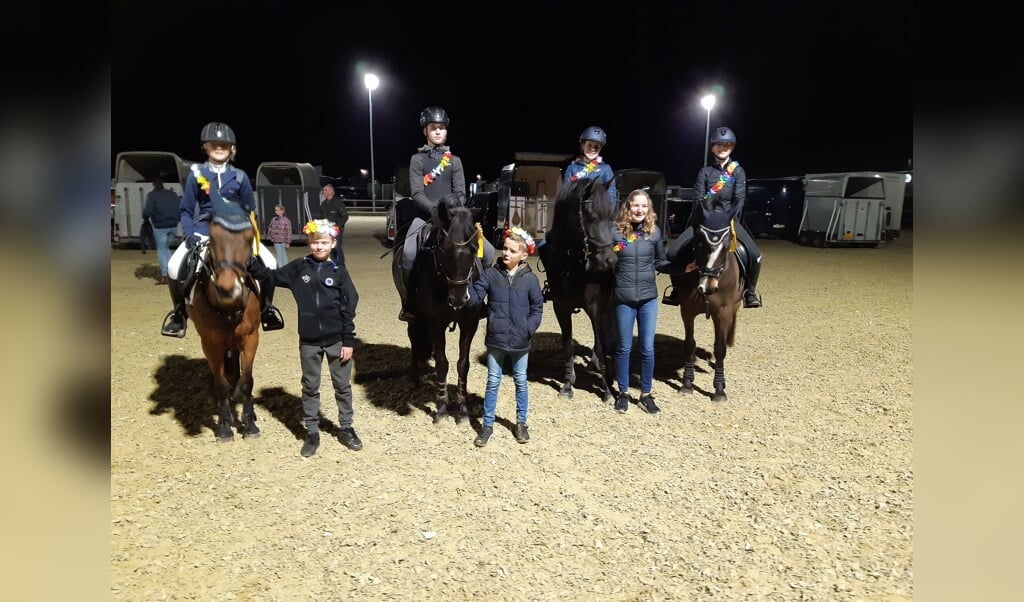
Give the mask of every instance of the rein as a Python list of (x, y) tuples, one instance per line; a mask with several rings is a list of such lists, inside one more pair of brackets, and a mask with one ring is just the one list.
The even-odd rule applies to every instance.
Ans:
[(438, 243), (435, 247), (434, 252), (434, 257), (435, 267), (438, 273), (444, 277), (449, 285), (465, 285), (471, 282), (476, 266), (476, 261), (472, 262), (465, 279), (452, 279), (445, 270), (439, 258), (438, 253), (442, 252), (442, 242), (446, 241), (458, 248), (467, 246), (477, 239), (477, 233), (476, 231), (465, 240), (460, 242), (453, 240), (448, 229), (440, 228), (440, 233), (443, 233), (443, 241), (439, 239)]

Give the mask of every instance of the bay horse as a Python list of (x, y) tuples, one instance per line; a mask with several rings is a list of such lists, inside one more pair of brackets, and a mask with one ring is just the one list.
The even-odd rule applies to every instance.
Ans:
[(606, 188), (597, 179), (573, 181), (562, 187), (556, 196), (552, 226), (540, 251), (540, 262), (548, 275), (545, 284), (545, 298), (550, 298), (560, 328), (564, 367), (564, 382), (558, 394), (571, 400), (576, 379), (575, 369), (572, 315), (583, 309), (590, 320), (594, 338), (590, 366), (601, 375), (600, 396), (606, 403), (613, 398), (611, 387), (615, 381), (613, 356), (617, 342), (613, 310), (614, 268), (617, 261), (612, 234), (614, 226), (612, 204)]
[[(470, 298), (469, 287), (481, 277), (482, 263), (477, 254), (482, 245), (482, 234), (471, 213), (453, 194), (441, 200), (432, 219), (434, 244), (418, 253), (410, 275), (410, 295), (416, 295), (417, 320), (406, 325), (411, 348), (409, 378), (414, 383), (418, 382), (421, 370), (433, 356), (437, 385), (437, 410), (433, 420), (436, 425), (449, 416), (448, 373), (450, 365), (446, 352), (446, 333), (459, 329), (459, 353), (456, 365), (457, 379), (453, 413), (457, 424), (468, 419), (466, 400), (471, 345), (481, 319), (481, 305), (467, 305)], [(404, 245), (396, 243), (392, 264), (392, 276), (399, 282)], [(426, 233), (413, 233), (419, 237), (417, 244), (426, 239)]]
[(240, 432), (246, 439), (259, 437), (252, 397), (254, 358), (259, 344), (261, 303), (255, 280), (247, 273), (246, 264), (252, 253), (254, 234), (253, 227), (247, 216), (221, 215), (213, 218), (210, 225), (206, 256), (202, 263), (188, 312), (200, 337), (203, 351), (212, 375), (214, 396), (219, 406), (219, 418), (216, 430), (217, 441), (224, 442), (232, 440), (235, 420), (234, 403), (240, 399), (242, 406)]
[(715, 357), (712, 401), (719, 402), (727, 401), (724, 363), (728, 347), (732, 347), (735, 339), (737, 313), (741, 305), (744, 286), (740, 260), (736, 254), (745, 250), (737, 241), (729, 216), (724, 211), (703, 209), (703, 219), (695, 227), (692, 252), (694, 261), (686, 267), (685, 273), (671, 273), (672, 292), (678, 301), (685, 332), (683, 352), (684, 370), (681, 393), (692, 394), (694, 390), (694, 370), (696, 346), (694, 324), (696, 316), (701, 314), (712, 320), (715, 332), (714, 353)]

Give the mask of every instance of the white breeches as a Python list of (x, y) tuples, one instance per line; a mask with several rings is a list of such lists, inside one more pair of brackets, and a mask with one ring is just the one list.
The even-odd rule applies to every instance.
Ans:
[[(183, 260), (188, 254), (188, 248), (183, 240), (175, 250), (170, 259), (168, 265), (168, 276), (173, 279), (178, 279), (180, 266)], [(258, 253), (266, 266), (271, 269), (276, 269), (277, 263), (275, 256), (261, 241), (258, 245)], [(205, 246), (201, 249), (200, 264), (205, 257), (207, 250)], [(198, 234), (201, 240), (207, 240), (209, 236)], [(255, 252), (257, 244), (254, 239), (253, 246)], [(199, 266), (196, 267), (198, 272)]]

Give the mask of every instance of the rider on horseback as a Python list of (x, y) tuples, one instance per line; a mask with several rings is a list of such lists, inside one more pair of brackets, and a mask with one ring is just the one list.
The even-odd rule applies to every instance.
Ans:
[[(430, 246), (427, 237), (434, 238), (428, 219), (436, 210), (439, 201), (447, 195), (454, 194), (463, 206), (466, 201), (465, 177), (460, 157), (454, 155), (446, 144), (449, 118), (443, 107), (431, 106), (423, 110), (419, 119), (427, 143), (411, 157), (409, 170), (411, 197), (418, 216), (413, 219), (405, 234), (400, 278), (395, 281), (403, 304), (398, 319), (408, 322), (415, 321), (416, 317), (410, 306), (413, 296), (410, 292), (411, 272), (420, 247), (419, 241), (424, 241), (423, 247)], [(495, 251), (491, 242), (484, 238), (484, 252), (483, 265), (490, 265), (494, 262)]]
[[(743, 210), (746, 194), (746, 178), (744, 170), (737, 161), (729, 159), (736, 144), (736, 136), (729, 127), (718, 127), (713, 133), (710, 139), (712, 153), (716, 159), (712, 165), (705, 166), (698, 172), (695, 189), (699, 202), (694, 204), (687, 226), (679, 236), (667, 246), (666, 253), (669, 259), (682, 264), (686, 263), (679, 254), (693, 241), (695, 223), (702, 215), (702, 209), (724, 211), (729, 214), (733, 222), (737, 238), (746, 248), (749, 259), (745, 274), (746, 287), (743, 297), (744, 308), (761, 307), (761, 299), (756, 291), (761, 265), (762, 255), (753, 238), (742, 224)], [(675, 294), (667, 293), (661, 302), (670, 305), (679, 305)]]
[[(205, 245), (199, 244), (208, 238), (210, 220), (217, 214), (233, 214), (251, 216), (255, 206), (252, 184), (245, 172), (228, 163), (236, 154), (236, 138), (232, 129), (224, 123), (207, 123), (201, 133), (201, 144), (209, 160), (201, 164), (193, 164), (185, 181), (179, 211), (184, 238), (173, 254), (168, 264), (169, 288), (174, 308), (165, 318), (161, 331), (161, 335), (181, 338), (185, 337), (187, 317), (186, 303), (205, 254)], [(272, 302), (274, 288), (273, 283), (260, 280), (262, 313), (261, 320), (264, 331), (278, 330), (284, 327), (283, 318)], [(274, 256), (261, 242), (257, 251), (270, 268), (276, 267)]]

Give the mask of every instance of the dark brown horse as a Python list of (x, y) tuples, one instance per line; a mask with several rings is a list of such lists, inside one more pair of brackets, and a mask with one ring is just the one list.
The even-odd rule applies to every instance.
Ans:
[(605, 402), (612, 399), (611, 387), (614, 381), (614, 367), (613, 356), (617, 341), (612, 300), (614, 286), (613, 271), (618, 258), (612, 245), (613, 211), (608, 191), (597, 179), (576, 181), (562, 187), (556, 197), (552, 227), (546, 236), (547, 242), (540, 248), (540, 261), (547, 275), (546, 286), (560, 328), (565, 374), (560, 396), (572, 399), (575, 380), (574, 349), (572, 315), (582, 309), (590, 320), (594, 338), (590, 366), (601, 375), (600, 396)]
[(243, 216), (216, 216), (210, 226), (206, 254), (188, 312), (201, 339), (202, 347), (213, 378), (213, 392), (219, 407), (219, 418), (216, 433), (218, 441), (229, 441), (233, 439), (232, 427), (235, 423), (234, 403), (240, 400), (242, 404), (240, 431), (244, 438), (254, 438), (259, 436), (252, 399), (254, 358), (259, 344), (261, 307), (255, 281), (246, 273), (246, 263), (252, 254), (254, 231), (248, 218)]
[[(417, 383), (422, 369), (433, 356), (437, 385), (437, 410), (433, 421), (437, 424), (448, 416), (448, 378), (449, 362), (446, 353), (446, 329), (451, 332), (459, 328), (459, 349), (454, 417), (458, 424), (468, 419), (466, 400), (471, 345), (479, 325), (481, 306), (467, 304), (470, 298), (469, 287), (480, 278), (481, 262), (476, 256), (482, 242), (471, 210), (458, 204), (454, 197), (447, 197), (439, 203), (432, 225), (435, 241), (432, 247), (421, 250), (412, 269), (410, 295), (416, 295), (417, 320), (406, 325), (411, 348), (410, 381)], [(398, 244), (393, 257), (392, 271), (397, 283), (405, 245)]]
[(674, 294), (679, 302), (681, 316), (684, 324), (685, 338), (683, 350), (684, 370), (681, 393), (692, 394), (694, 390), (694, 372), (696, 345), (694, 334), (695, 316), (703, 315), (713, 321), (715, 334), (714, 349), (714, 392), (711, 397), (712, 401), (721, 402), (727, 401), (724, 362), (728, 348), (734, 345), (737, 314), (742, 302), (743, 280), (736, 250), (736, 238), (728, 216), (720, 211), (703, 211), (703, 222), (696, 226), (693, 243), (693, 263), (689, 264), (684, 274), (672, 274), (671, 278)]

